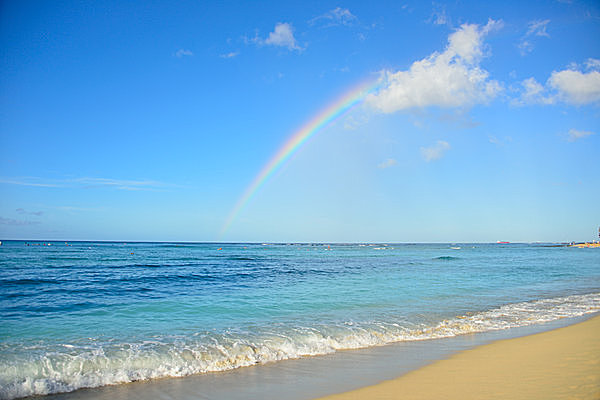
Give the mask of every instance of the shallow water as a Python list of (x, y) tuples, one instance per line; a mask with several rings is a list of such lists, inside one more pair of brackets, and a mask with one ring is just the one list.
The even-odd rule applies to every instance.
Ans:
[(64, 392), (82, 388), (162, 377), (191, 375), (311, 355), (328, 354), (342, 349), (361, 348), (402, 341), (455, 336), (470, 332), (485, 332), (587, 314), (600, 309), (600, 250), (523, 244), (408, 244), (346, 245), (306, 244), (284, 245), (248, 244), (208, 244), (53, 242), (51, 246), (22, 242), (4, 242), (0, 249), (0, 398)]

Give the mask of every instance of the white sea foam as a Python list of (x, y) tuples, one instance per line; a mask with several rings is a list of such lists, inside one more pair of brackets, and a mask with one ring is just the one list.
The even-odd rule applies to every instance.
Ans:
[(0, 348), (0, 399), (11, 399), (33, 395), (67, 392), (86, 387), (95, 387), (163, 377), (178, 377), (213, 371), (220, 371), (280, 360), (332, 353), (338, 350), (370, 347), (402, 341), (450, 337), (462, 334), (520, 327), (600, 311), (600, 293), (594, 293), (511, 304), (480, 312), (470, 313), (427, 325), (410, 325), (398, 322), (347, 323), (333, 326), (291, 327), (248, 335), (232, 334), (215, 335), (201, 334), (186, 338), (166, 338), (138, 343), (105, 344), (101, 345), (60, 344), (50, 348), (42, 347), (8, 351), (6, 347)]

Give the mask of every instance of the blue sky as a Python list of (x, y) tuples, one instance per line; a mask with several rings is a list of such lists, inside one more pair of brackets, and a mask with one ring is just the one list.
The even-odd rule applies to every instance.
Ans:
[[(600, 4), (596, 1), (327, 2), (217, 2), (1, 1), (0, 7), (0, 238), (58, 240), (419, 242), (592, 240), (600, 224)], [(379, 87), (360, 104), (313, 135), (249, 200), (223, 235), (219, 233), (234, 205), (255, 176), (294, 132), (351, 88), (368, 79), (379, 80)]]

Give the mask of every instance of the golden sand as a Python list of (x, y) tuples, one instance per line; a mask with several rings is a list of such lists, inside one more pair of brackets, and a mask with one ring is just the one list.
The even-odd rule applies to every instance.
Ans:
[(458, 399), (600, 399), (600, 315), (581, 323), (546, 332), (524, 337), (499, 341), (459, 353), (445, 360), (441, 360), (393, 380), (341, 394), (326, 397), (321, 400), (396, 399), (401, 400), (424, 399), (431, 400)]

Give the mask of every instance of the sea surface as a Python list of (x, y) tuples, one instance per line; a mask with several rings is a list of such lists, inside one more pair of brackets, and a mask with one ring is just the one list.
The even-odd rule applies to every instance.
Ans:
[(405, 341), (433, 339), (531, 325), (600, 311), (600, 250), (543, 244), (311, 244), (44, 242), (4, 241), (0, 247), (0, 399), (8, 399), (165, 377), (175, 377), (225, 370), (284, 360)]

